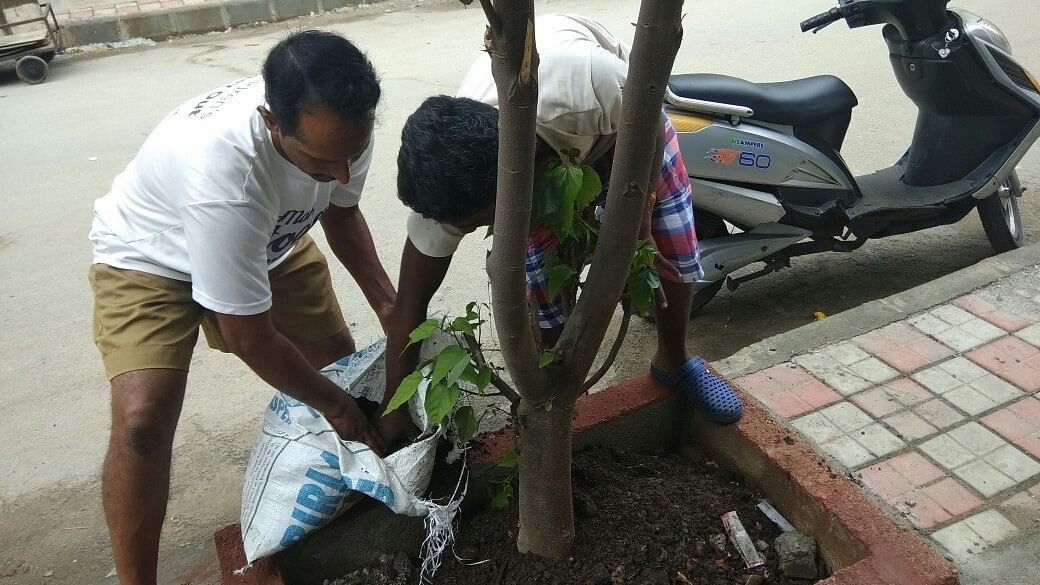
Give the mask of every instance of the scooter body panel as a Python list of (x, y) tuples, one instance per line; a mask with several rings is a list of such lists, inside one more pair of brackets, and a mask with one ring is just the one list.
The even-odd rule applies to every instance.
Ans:
[(723, 120), (718, 120), (697, 132), (678, 132), (678, 140), (689, 175), (701, 179), (756, 185), (788, 186), (793, 188), (849, 190), (853, 188), (852, 178), (827, 155), (794, 136), (792, 132), (785, 132), (748, 121), (735, 126)]

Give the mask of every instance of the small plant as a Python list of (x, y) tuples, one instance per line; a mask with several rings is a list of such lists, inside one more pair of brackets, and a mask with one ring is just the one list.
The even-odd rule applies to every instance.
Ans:
[[(480, 420), (466, 398), (470, 396), (502, 396), (511, 402), (513, 415), (520, 400), (520, 394), (498, 375), (503, 369), (485, 359), (481, 331), (484, 322), (477, 302), (470, 302), (463, 316), (426, 319), (410, 333), (407, 348), (441, 333), (451, 336), (456, 341), (422, 363), (402, 381), (385, 410), (392, 412), (412, 398), (425, 381), (427, 385), (424, 407), (432, 424), (448, 425), (460, 446), (469, 441), (477, 431)], [(573, 306), (583, 285), (582, 271), (597, 243), (600, 225), (592, 207), (603, 192), (599, 174), (590, 165), (578, 163), (579, 151), (567, 150), (562, 160), (546, 163), (536, 173), (531, 229), (550, 231), (557, 240), (556, 246), (544, 255), (542, 268), (547, 277), (550, 298), (554, 301), (562, 296), (566, 315)], [(639, 243), (632, 261), (623, 308), (626, 317), (615, 347), (623, 340), (632, 306), (641, 312), (648, 307), (661, 280), (653, 262), (657, 253), (649, 239)], [(490, 482), (492, 507), (506, 507), (513, 497), (513, 484), (518, 472), (518, 454), (514, 449), (497, 464)], [(538, 369), (544, 369), (553, 364), (557, 356), (553, 351), (542, 350), (538, 358)], [(587, 386), (591, 386), (608, 370), (617, 354), (613, 352)]]

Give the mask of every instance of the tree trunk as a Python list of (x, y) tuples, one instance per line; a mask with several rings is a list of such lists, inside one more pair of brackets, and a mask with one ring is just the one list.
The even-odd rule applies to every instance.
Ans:
[(518, 550), (523, 553), (529, 552), (555, 559), (567, 558), (575, 539), (571, 477), (571, 424), (575, 403), (559, 400), (547, 403), (552, 407), (547, 410), (545, 405), (523, 400), (518, 410), (518, 421), (520, 442), (519, 471), (519, 529), (517, 541)]
[(617, 141), (603, 220), (584, 290), (594, 292), (580, 297), (566, 325), (558, 348), (566, 357), (566, 370), (570, 376), (581, 377), (579, 389), (593, 363), (628, 277), (647, 197), (647, 182), (655, 156), (661, 124), (661, 105), (674, 59), (682, 40), (681, 12), (683, 0), (642, 0), (640, 7), (627, 78), (623, 89), (622, 122)]
[(493, 76), (497, 86), (499, 102), (499, 146), (496, 205), (493, 246), (487, 264), (492, 290), (492, 307), (504, 361), (520, 394), (530, 399), (547, 400), (545, 371), (537, 369), (538, 349), (529, 324), (525, 262), (533, 193), (536, 138), (537, 76), (538, 57), (535, 43), (533, 0), (480, 0), (489, 22), (484, 44), (491, 57)]
[(627, 280), (647, 194), (646, 185), (656, 150), (664, 88), (681, 38), (681, 0), (644, 0), (641, 6), (629, 72), (623, 95), (623, 117), (607, 200), (607, 209), (585, 291), (568, 320), (560, 343), (556, 345), (557, 361), (545, 368), (538, 368), (538, 347), (529, 325), (525, 270), (525, 260), (533, 192), (538, 55), (535, 44), (533, 0), (479, 0), (490, 24), (485, 39), (499, 96), (498, 186), (493, 248), (488, 262), (496, 327), (506, 365), (522, 398), (516, 414), (520, 437), (519, 550), (553, 558), (566, 558), (575, 538), (571, 478), (571, 421), (575, 404)]

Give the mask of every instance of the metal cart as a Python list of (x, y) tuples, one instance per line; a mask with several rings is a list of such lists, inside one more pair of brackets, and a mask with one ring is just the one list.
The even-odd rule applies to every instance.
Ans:
[(59, 26), (51, 5), (46, 3), (42, 4), (35, 0), (0, 0), (0, 62), (14, 60), (17, 76), (23, 81), (30, 84), (42, 83), (47, 77), (48, 63), (57, 52), (59, 43), (58, 36)]

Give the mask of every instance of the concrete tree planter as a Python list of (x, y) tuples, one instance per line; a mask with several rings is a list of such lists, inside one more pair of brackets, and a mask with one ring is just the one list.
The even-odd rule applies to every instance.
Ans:
[[(897, 524), (867, 498), (843, 473), (837, 471), (797, 435), (787, 430), (747, 396), (745, 417), (736, 425), (722, 427), (700, 419), (681, 404), (672, 391), (646, 377), (632, 379), (580, 400), (573, 426), (575, 448), (591, 445), (624, 446), (631, 449), (673, 448), (689, 458), (708, 457), (761, 491), (799, 530), (816, 537), (821, 557), (832, 574), (823, 585), (956, 585), (959, 581), (955, 568), (907, 527)], [(240, 577), (231, 572), (244, 564), (237, 525), (226, 527), (215, 535), (223, 582), (227, 585), (305, 585), (338, 576), (374, 561), (379, 555), (401, 551), (414, 555), (423, 537), (421, 520), (397, 517), (377, 503), (352, 509), (324, 529), (269, 561), (259, 563)], [(470, 452), (469, 462), (475, 477), (513, 447), (513, 431), (509, 428), (479, 437), (477, 446)], [(454, 482), (458, 474), (446, 471), (440, 480)]]

